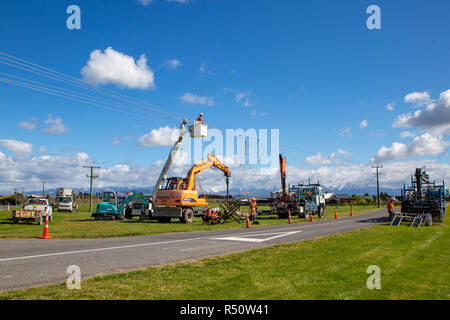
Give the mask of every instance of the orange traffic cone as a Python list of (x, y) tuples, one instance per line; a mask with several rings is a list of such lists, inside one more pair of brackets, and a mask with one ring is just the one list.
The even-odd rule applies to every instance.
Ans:
[(337, 208), (336, 206), (335, 208), (335, 212), (334, 219), (338, 219)]
[(312, 211), (310, 213), (310, 217), (309, 221), (312, 222), (314, 221)]
[(350, 207), (350, 216), (352, 217), (353, 216), (352, 207), (351, 205)]
[(246, 227), (249, 228), (251, 227), (249, 217), (247, 214), (246, 221)]
[(48, 218), (48, 213), (46, 213), (45, 223), (43, 235), (43, 236), (39, 238), (43, 239), (51, 239), (53, 238), (49, 235)]
[(290, 211), (288, 213), (288, 223), (291, 224), (293, 223), (292, 218)]

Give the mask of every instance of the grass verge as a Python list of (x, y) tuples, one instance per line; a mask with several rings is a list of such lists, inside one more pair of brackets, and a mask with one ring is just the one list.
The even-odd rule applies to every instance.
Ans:
[[(337, 235), (329, 236), (285, 245), (281, 245), (213, 258), (199, 260), (193, 263), (148, 268), (143, 270), (88, 279), (82, 282), (81, 290), (68, 290), (65, 285), (55, 285), (1, 294), (0, 299), (263, 299), (450, 299), (450, 280), (449, 263), (450, 235), (448, 221), (431, 227), (411, 228), (407, 225), (396, 227), (381, 225)], [(381, 290), (369, 290), (365, 284), (370, 274), (365, 273), (370, 265), (378, 265), (381, 269)]]
[[(200, 217), (196, 217), (194, 222), (190, 224), (180, 223), (178, 219), (173, 219), (171, 223), (160, 223), (154, 220), (139, 222), (137, 217), (131, 220), (101, 221), (96, 221), (91, 217), (90, 213), (86, 210), (76, 213), (58, 212), (54, 212), (53, 220), (49, 222), (49, 228), (51, 236), (55, 238), (84, 238), (115, 237), (145, 235), (175, 232), (182, 232), (237, 228), (244, 227), (244, 224), (239, 224), (235, 221), (217, 225), (205, 225)], [(0, 238), (37, 238), (41, 236), (43, 231), (43, 227), (31, 222), (22, 221), (18, 224), (12, 224), (11, 216), (11, 212), (5, 211), (0, 211)], [(287, 220), (282, 220), (274, 215), (263, 215), (258, 218), (260, 223), (259, 226), (267, 226), (287, 223)], [(372, 211), (378, 209), (373, 206), (353, 206), (353, 212), (355, 215)], [(338, 206), (339, 215), (348, 216), (350, 210), (348, 206)], [(334, 217), (334, 207), (327, 207), (324, 219), (330, 219)], [(306, 220), (293, 217), (293, 223), (307, 222)], [(268, 209), (268, 207), (260, 207), (257, 209)]]

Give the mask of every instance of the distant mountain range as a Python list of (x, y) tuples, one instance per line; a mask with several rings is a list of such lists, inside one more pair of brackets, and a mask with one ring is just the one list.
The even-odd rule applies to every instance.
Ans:
[[(343, 188), (329, 188), (325, 186), (324, 187), (327, 192), (352, 195), (365, 195), (366, 193), (370, 195), (376, 195), (376, 187), (369, 187), (347, 186)], [(276, 190), (260, 189), (251, 188), (253, 189), (240, 188), (242, 189), (233, 188), (235, 189), (230, 189), (230, 195), (236, 198), (244, 198), (252, 196), (265, 197), (269, 197), (271, 192)], [(93, 189), (94, 194), (100, 193), (104, 190), (113, 190), (119, 193), (124, 194), (128, 192), (134, 192), (146, 194), (151, 194), (154, 189), (150, 187), (144, 188), (115, 187), (113, 188), (107, 188), (103, 189), (97, 188)], [(385, 192), (391, 195), (396, 196), (400, 195), (400, 188), (396, 189), (380, 187), (380, 192)], [(89, 193), (89, 187), (84, 188), (71, 188), (77, 193)], [(56, 189), (49, 189), (44, 191), (52, 196), (56, 196)], [(37, 191), (24, 192), (28, 195), (31, 194), (42, 195), (42, 189)], [(223, 191), (216, 194), (223, 195), (227, 193)]]

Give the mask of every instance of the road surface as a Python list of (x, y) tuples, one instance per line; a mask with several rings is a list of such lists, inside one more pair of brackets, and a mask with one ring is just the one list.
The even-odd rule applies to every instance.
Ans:
[(144, 236), (91, 239), (57, 239), (51, 240), (29, 239), (0, 239), (0, 292), (65, 282), (69, 276), (66, 272), (69, 265), (76, 265), (80, 267), (82, 279), (94, 276), (130, 271), (149, 266), (160, 265), (243, 251), (285, 243), (295, 242), (322, 236), (340, 233), (371, 226), (387, 221), (385, 209), (357, 216), (341, 218), (337, 220), (325, 220), (308, 223), (291, 224), (263, 227), (179, 233)]

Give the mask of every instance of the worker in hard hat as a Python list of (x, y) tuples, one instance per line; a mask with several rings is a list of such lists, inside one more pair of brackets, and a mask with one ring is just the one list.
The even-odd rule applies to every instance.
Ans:
[(216, 224), (218, 223), (220, 218), (219, 215), (219, 208), (214, 208), (212, 212), (211, 219), (211, 224)]
[(203, 218), (203, 221), (208, 224), (210, 223), (212, 215), (213, 209), (209, 209), (206, 213)]
[(249, 206), (250, 210), (250, 215), (249, 219), (254, 223), (256, 220), (256, 216), (257, 206), (256, 199), (253, 197), (252, 196), (251, 201)]
[(388, 201), (387, 204), (387, 208), (389, 215), (389, 219), (392, 220), (394, 215), (395, 199), (395, 197), (391, 197)]
[(200, 114), (197, 120), (198, 123), (203, 123), (203, 113), (200, 113)]

